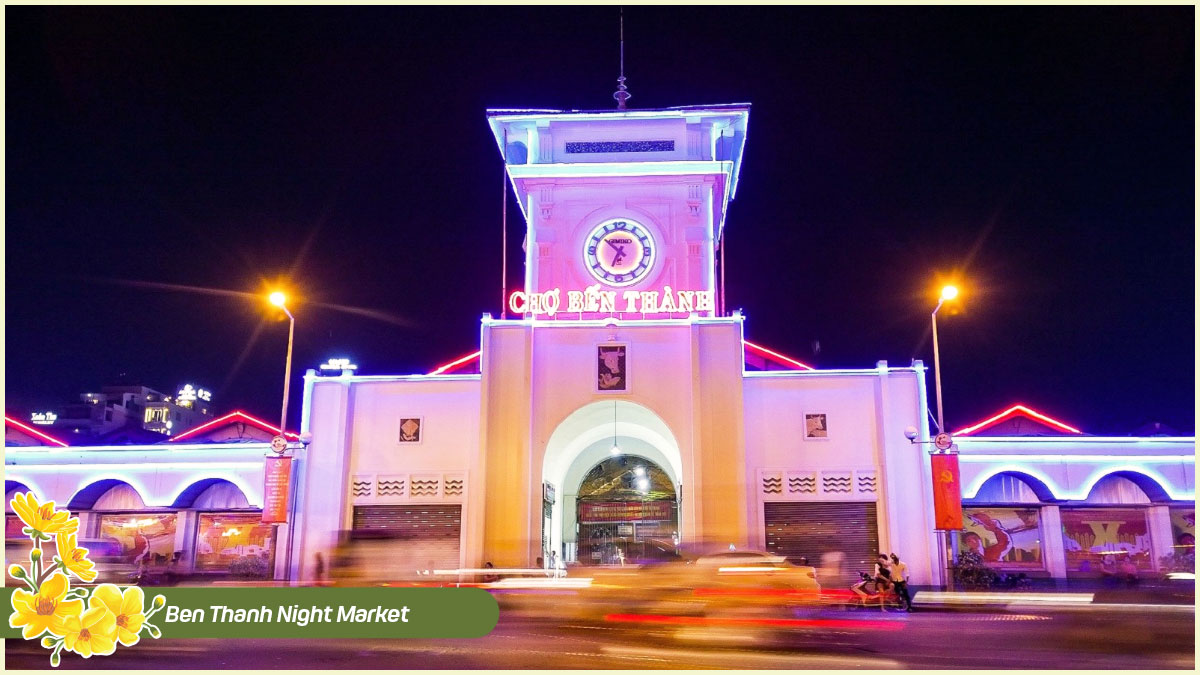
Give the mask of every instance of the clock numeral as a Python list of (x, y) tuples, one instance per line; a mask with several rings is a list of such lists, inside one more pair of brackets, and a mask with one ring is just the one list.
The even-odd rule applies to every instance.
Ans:
[(588, 254), (594, 256), (596, 253), (597, 248), (594, 244), (593, 246), (589, 246), (588, 250)]

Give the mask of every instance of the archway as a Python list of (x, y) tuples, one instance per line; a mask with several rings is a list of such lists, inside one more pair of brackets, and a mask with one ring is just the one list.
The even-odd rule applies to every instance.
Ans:
[(566, 417), (555, 429), (548, 440), (543, 462), (542, 550), (565, 561), (592, 562), (579, 560), (579, 491), (589, 473), (609, 459), (623, 458), (628, 463), (638, 461), (656, 476), (650, 487), (658, 494), (671, 494), (663, 499), (674, 501), (672, 532), (682, 540), (691, 525), (687, 519), (686, 494), (682, 489), (685, 475), (681, 453), (675, 436), (661, 417), (645, 406), (625, 400), (603, 400), (584, 405)]
[(623, 454), (605, 458), (587, 471), (577, 489), (576, 509), (577, 531), (577, 561), (582, 564), (620, 564), (626, 562), (645, 562), (672, 558), (677, 555), (679, 541), (677, 492), (674, 483), (662, 468), (645, 458)]

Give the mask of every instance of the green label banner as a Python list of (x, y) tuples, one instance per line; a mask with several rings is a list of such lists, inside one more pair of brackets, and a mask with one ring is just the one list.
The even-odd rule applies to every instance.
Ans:
[[(164, 595), (165, 607), (151, 621), (161, 629), (163, 638), (471, 638), (485, 636), (496, 626), (499, 613), (498, 604), (491, 594), (480, 588), (286, 588), (244, 587), (240, 588), (148, 587), (144, 589), (147, 609), (155, 596)], [(5, 639), (21, 638), (20, 629), (10, 628), (5, 620), (2, 635)], [(13, 588), (4, 588), (5, 605), (10, 611)]]

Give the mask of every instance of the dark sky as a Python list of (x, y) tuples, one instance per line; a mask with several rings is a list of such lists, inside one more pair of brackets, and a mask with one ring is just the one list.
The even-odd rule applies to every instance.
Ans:
[[(134, 281), (259, 293), (270, 280), (291, 276), (305, 297), (296, 304), (296, 375), (332, 356), (351, 356), (367, 374), (416, 373), (477, 348), (480, 315), (499, 312), (501, 163), (483, 114), (488, 107), (611, 108), (617, 70), (617, 8), (90, 8), (8, 7), (6, 13), (6, 410), (23, 416), (124, 378), (169, 391), (187, 381), (211, 388), (218, 411), (240, 408), (269, 419), (277, 418), (287, 326), (244, 297), (168, 290)], [(626, 10), (626, 73), (635, 108), (745, 101), (753, 104), (739, 192), (728, 215), (727, 306), (745, 309), (747, 337), (821, 367), (861, 367), (932, 359), (928, 325), (938, 279), (960, 273), (968, 279), (962, 311), (939, 314), (947, 425), (957, 428), (1018, 400), (1097, 434), (1127, 432), (1152, 419), (1189, 432), (1194, 429), (1194, 29), (1192, 8), (630, 8)], [(510, 201), (510, 286), (520, 284), (522, 220)], [(339, 311), (330, 305), (371, 309), (389, 321)], [(290, 420), (298, 424), (300, 385), (295, 377)]]

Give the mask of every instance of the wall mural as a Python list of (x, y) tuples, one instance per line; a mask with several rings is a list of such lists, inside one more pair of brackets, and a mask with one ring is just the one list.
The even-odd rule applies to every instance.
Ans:
[(1110, 572), (1119, 567), (1133, 565), (1139, 570), (1148, 571), (1153, 567), (1152, 552), (1145, 511), (1140, 509), (1086, 509), (1064, 508), (1060, 510), (1067, 570), (1071, 572), (1094, 573)]
[(984, 508), (964, 506), (963, 515), (964, 528), (959, 535), (960, 551), (973, 551), (982, 556), (987, 565), (1000, 569), (1014, 568), (1025, 569), (1043, 569), (1039, 508)]

